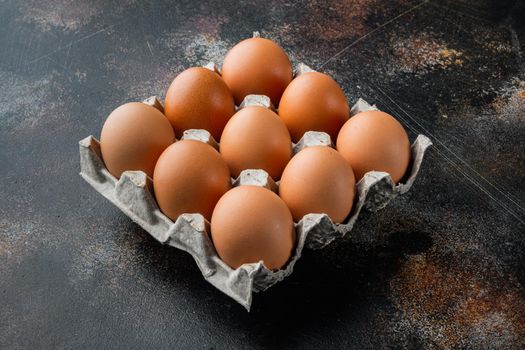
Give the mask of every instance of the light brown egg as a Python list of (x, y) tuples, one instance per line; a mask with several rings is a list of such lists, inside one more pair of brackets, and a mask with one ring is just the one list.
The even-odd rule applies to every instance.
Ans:
[(206, 68), (200, 67), (194, 67), (186, 70), (181, 73), (174, 79), (166, 93), (165, 106), (165, 114), (170, 121), (176, 133), (177, 137), (181, 137), (184, 131), (190, 129), (203, 129), (208, 130), (217, 141), (219, 141), (222, 131), (227, 122), (234, 113), (235, 109), (233, 97), (228, 87), (221, 77), (216, 73)]
[(294, 156), (284, 170), (279, 187), (279, 194), (290, 209), (295, 221), (301, 220), (304, 215), (312, 213), (320, 214), (325, 213), (336, 223), (343, 222), (352, 209), (355, 192), (355, 179), (352, 169), (342, 156), (334, 149), (324, 146), (306, 147)]
[(286, 127), (275, 113), (266, 108), (257, 106), (244, 107), (232, 117), (224, 129), (220, 145), (220, 152), (230, 168), (233, 178), (238, 176), (243, 169), (263, 169), (275, 180), (279, 179), (292, 154), (292, 148), (290, 136)]
[(409, 139), (407, 134), (403, 127), (395, 118), (388, 114), (380, 111), (365, 111), (357, 114), (344, 124), (337, 138), (337, 149), (351, 166), (358, 182), (368, 171), (382, 171), (390, 174), (394, 183), (398, 183), (404, 175), (408, 167), (411, 155)]
[(349, 107), (344, 93), (340, 87), (332, 78), (325, 74), (317, 72), (310, 72), (299, 75), (295, 78), (286, 89), (283, 94), (279, 106), (279, 115), (288, 128), (293, 141), (297, 143), (306, 131), (320, 131), (328, 133), (334, 143), (341, 127), (349, 119)]
[(282, 268), (290, 258), (295, 245), (295, 232), (291, 213), (283, 201), (273, 192), (265, 188), (254, 186), (239, 186), (227, 192), (218, 202), (211, 219), (211, 235), (213, 243), (219, 256), (226, 264), (235, 269), (246, 263), (256, 263), (262, 260), (266, 267), (272, 270), (276, 270)]
[(284, 50), (274, 42), (268, 39), (262, 38), (251, 38), (242, 41), (233, 47), (227, 54), (224, 60), (221, 73), (224, 80), (228, 85), (233, 93), (236, 104), (240, 104), (246, 95), (253, 94), (265, 95), (269, 97), (274, 105), (277, 106), (283, 92), (292, 79), (292, 66), (288, 57)]
[(217, 151), (209, 145), (195, 140), (182, 140), (172, 145), (163, 152), (156, 165), (153, 177), (154, 192), (161, 211), (167, 216), (174, 221), (183, 213), (199, 213), (209, 221), (215, 205), (222, 195), (231, 188), (231, 180), (228, 167)]
[(113, 176), (120, 178), (122, 172), (129, 170), (140, 170), (152, 177), (156, 161), (164, 150), (175, 141), (175, 136), (172, 128), (168, 120), (160, 111), (153, 107), (139, 102), (131, 102), (116, 108), (108, 117), (103, 126), (100, 139), (101, 153), (106, 167)]

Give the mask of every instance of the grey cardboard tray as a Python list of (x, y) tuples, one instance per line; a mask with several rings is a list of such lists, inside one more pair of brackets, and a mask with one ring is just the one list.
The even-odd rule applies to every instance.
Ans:
[[(342, 224), (334, 224), (326, 214), (308, 214), (296, 224), (297, 242), (293, 255), (285, 267), (278, 271), (268, 270), (262, 262), (246, 264), (234, 270), (224, 263), (217, 255), (209, 235), (209, 223), (199, 214), (183, 214), (174, 222), (164, 215), (159, 209), (154, 198), (151, 178), (141, 171), (125, 171), (119, 180), (111, 175), (104, 165), (101, 155), (99, 141), (90, 135), (79, 142), (81, 175), (87, 183), (119, 208), (130, 218), (160, 242), (185, 251), (192, 255), (204, 277), (207, 281), (242, 305), (249, 311), (252, 301), (253, 292), (263, 291), (290, 275), (305, 246), (312, 249), (319, 249), (350, 233), (363, 207), (373, 211), (384, 208), (392, 199), (408, 191), (417, 177), (426, 149), (433, 143), (425, 136), (419, 135), (411, 147), (412, 161), (405, 182), (395, 185), (388, 173), (372, 171), (366, 174), (357, 184), (357, 200), (349, 217)], [(277, 192), (278, 185), (262, 170), (244, 170), (237, 179), (232, 179), (233, 186), (250, 184), (261, 186)], [(327, 133), (307, 132), (298, 143), (292, 146), (295, 154), (305, 147), (316, 145), (333, 146)], [(217, 144), (206, 130), (187, 130), (182, 139), (194, 139), (208, 143), (217, 149)], [(249, 95), (238, 108), (253, 105), (258, 105), (274, 109), (267, 96)], [(363, 111), (377, 108), (360, 99), (351, 107), (351, 116)], [(162, 105), (154, 96), (144, 101), (162, 111)], [(216, 69), (212, 64), (209, 68)], [(302, 71), (308, 68), (304, 66)]]

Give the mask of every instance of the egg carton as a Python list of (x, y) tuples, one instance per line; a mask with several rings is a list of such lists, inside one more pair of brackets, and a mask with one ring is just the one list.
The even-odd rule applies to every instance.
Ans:
[[(169, 245), (191, 254), (206, 280), (249, 310), (251, 306), (253, 292), (263, 291), (290, 275), (305, 246), (312, 249), (320, 249), (338, 239), (345, 237), (351, 230), (363, 208), (373, 211), (382, 209), (394, 198), (408, 191), (417, 177), (426, 150), (432, 142), (424, 135), (419, 135), (411, 147), (412, 161), (405, 180), (399, 184), (395, 185), (388, 173), (372, 171), (366, 174), (357, 184), (357, 200), (349, 217), (342, 224), (334, 224), (326, 214), (308, 214), (295, 224), (297, 240), (297, 244), (290, 260), (283, 269), (276, 271), (268, 270), (262, 262), (246, 264), (233, 270), (218, 257), (209, 234), (210, 223), (200, 214), (182, 214), (174, 222), (161, 212), (155, 201), (151, 178), (141, 171), (125, 171), (118, 180), (107, 170), (102, 159), (99, 141), (94, 136), (89, 136), (79, 142), (81, 174), (83, 179), (124, 213), (161, 243)], [(237, 179), (232, 179), (233, 186), (246, 185), (253, 185), (265, 187), (278, 193), (278, 186), (264, 170), (251, 169), (243, 171)], [(328, 134), (320, 132), (307, 132), (297, 144), (293, 144), (294, 154), (306, 147), (321, 145), (329, 147), (333, 146)], [(187, 130), (181, 139), (201, 140), (218, 150), (218, 145), (209, 132), (202, 130)], [(248, 95), (238, 109), (255, 105), (274, 109), (268, 97), (259, 95)], [(377, 108), (360, 99), (352, 106), (350, 114), (354, 115), (360, 112)], [(163, 106), (157, 98), (151, 97), (143, 102), (163, 111)], [(308, 68), (300, 66), (299, 73)], [(209, 69), (217, 69), (212, 64)]]

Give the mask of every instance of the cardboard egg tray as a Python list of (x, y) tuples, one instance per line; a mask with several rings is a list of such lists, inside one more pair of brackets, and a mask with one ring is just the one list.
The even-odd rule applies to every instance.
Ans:
[[(388, 173), (372, 171), (366, 174), (356, 185), (356, 201), (348, 218), (342, 224), (334, 224), (326, 214), (308, 214), (295, 224), (297, 241), (296, 247), (290, 260), (283, 269), (276, 271), (268, 270), (262, 262), (246, 264), (234, 270), (224, 263), (218, 256), (209, 235), (209, 223), (201, 214), (183, 214), (174, 222), (161, 212), (155, 201), (151, 178), (141, 171), (125, 171), (118, 180), (107, 170), (102, 159), (99, 141), (92, 136), (87, 137), (79, 142), (80, 150), (80, 175), (97, 191), (119, 208), (130, 218), (160, 242), (182, 250), (192, 255), (204, 277), (207, 281), (242, 305), (249, 311), (252, 301), (253, 292), (263, 291), (290, 275), (305, 246), (312, 249), (320, 249), (334, 241), (345, 237), (352, 229), (362, 209), (376, 211), (385, 207), (392, 199), (408, 191), (417, 177), (426, 150), (432, 143), (425, 135), (419, 135), (411, 146), (412, 160), (404, 180), (399, 184), (395, 185)], [(278, 193), (278, 186), (264, 170), (244, 170), (237, 179), (232, 179), (233, 186), (246, 185), (258, 185)], [(293, 154), (306, 147), (318, 145), (333, 146), (328, 134), (320, 132), (307, 132), (297, 144), (293, 144)], [(187, 130), (181, 138), (199, 140), (218, 149), (218, 144), (206, 130)], [(238, 108), (256, 105), (274, 109), (268, 97), (260, 95), (248, 95)], [(360, 98), (351, 109), (351, 116), (363, 111), (377, 108)], [(158, 108), (163, 112), (163, 106), (155, 97), (151, 97), (143, 102)], [(300, 65), (296, 74), (311, 70), (306, 65)], [(206, 68), (218, 70), (213, 63)]]

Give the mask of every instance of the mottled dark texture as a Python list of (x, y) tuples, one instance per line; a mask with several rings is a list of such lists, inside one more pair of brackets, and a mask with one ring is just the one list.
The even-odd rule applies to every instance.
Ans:
[[(266, 347), (299, 348), (525, 348), (525, 11), (524, 0), (381, 1), (377, 0), (285, 2), (279, 1), (176, 2), (166, 1), (0, 1), (0, 349), (37, 348), (262, 348)], [(320, 251), (306, 251), (291, 278), (256, 296), (250, 313), (206, 283), (189, 255), (159, 244), (80, 179), (77, 141), (90, 134), (98, 135), (105, 117), (116, 105), (156, 94), (161, 96), (174, 76), (184, 68), (214, 60), (220, 62), (228, 48), (255, 30), (280, 42), (294, 60), (331, 74), (342, 85), (352, 103), (359, 95), (399, 117), (413, 139), (418, 132), (430, 136), (434, 142), (414, 188), (383, 211), (361, 217), (350, 239)]]

